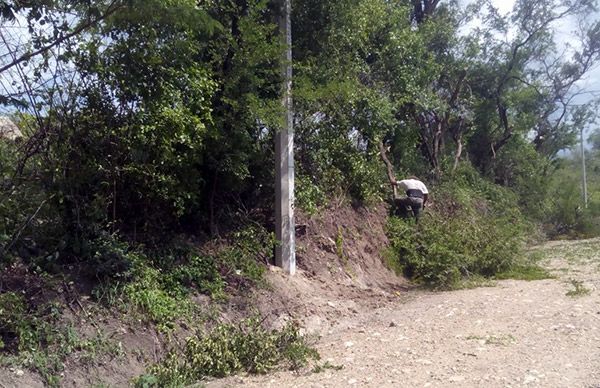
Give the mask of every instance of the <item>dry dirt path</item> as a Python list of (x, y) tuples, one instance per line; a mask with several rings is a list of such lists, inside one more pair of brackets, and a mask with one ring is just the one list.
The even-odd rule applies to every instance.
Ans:
[[(237, 376), (205, 383), (209, 387), (243, 386), (248, 387), (520, 387), (600, 387), (600, 239), (573, 242), (551, 242), (537, 248), (545, 254), (544, 264), (556, 278), (531, 282), (510, 280), (497, 282), (495, 286), (441, 293), (418, 293), (406, 301), (399, 301), (363, 313), (327, 330), (316, 344), (322, 357), (321, 364), (344, 367), (342, 369), (326, 368), (320, 372), (306, 371), (301, 373), (281, 372), (264, 376)], [(576, 290), (578, 284), (578, 295), (566, 295)]]

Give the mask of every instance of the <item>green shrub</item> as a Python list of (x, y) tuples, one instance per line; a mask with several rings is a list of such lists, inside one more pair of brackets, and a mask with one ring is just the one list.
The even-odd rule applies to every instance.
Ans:
[(312, 181), (311, 177), (299, 172), (295, 178), (295, 203), (298, 208), (310, 215), (316, 214), (318, 210), (327, 204), (327, 197), (323, 189), (318, 185)]
[(522, 223), (518, 209), (513, 206), (499, 209), (475, 191), (460, 186), (450, 191), (446, 186), (441, 186), (436, 189), (436, 206), (432, 208), (417, 226), (400, 218), (391, 218), (388, 223), (388, 233), (395, 258), (405, 275), (431, 286), (442, 288), (450, 288), (457, 287), (462, 279), (475, 275), (488, 277), (511, 268), (522, 248), (526, 225)]
[(239, 325), (221, 324), (208, 333), (195, 336), (188, 338), (183, 350), (171, 350), (163, 361), (150, 367), (147, 373), (136, 380), (136, 387), (163, 387), (182, 386), (198, 380), (206, 376), (222, 377), (241, 371), (245, 371), (249, 373), (265, 373), (283, 364), (292, 369), (297, 369), (305, 365), (312, 359), (318, 359), (319, 355), (315, 350), (307, 345), (305, 338), (300, 335), (297, 326), (292, 324), (281, 330), (267, 330), (262, 327), (260, 318), (256, 317), (242, 321)]
[(128, 244), (121, 240), (116, 235), (103, 232), (98, 237), (89, 243), (89, 252), (88, 267), (93, 271), (95, 276), (101, 279), (120, 277), (126, 274), (131, 267), (134, 261), (138, 260), (137, 257), (138, 254), (130, 248)]
[(165, 276), (160, 269), (154, 268), (149, 265), (149, 260), (144, 256), (136, 256), (124, 282), (114, 279), (101, 283), (94, 289), (93, 294), (97, 300), (119, 308), (130, 313), (136, 313), (143, 321), (155, 323), (160, 331), (168, 331), (172, 329), (177, 321), (189, 317), (192, 310), (192, 304), (185, 294), (179, 293), (177, 289), (168, 289), (170, 278)]
[(506, 270), (493, 275), (495, 279), (511, 279), (524, 280), (528, 281), (546, 279), (555, 277), (547, 270), (540, 265), (540, 261), (544, 259), (544, 254), (540, 251), (534, 251), (525, 256), (521, 255), (519, 259), (515, 260), (512, 266)]
[(203, 256), (196, 253), (191, 255), (187, 262), (175, 267), (166, 275), (164, 280), (166, 289), (172, 294), (178, 294), (185, 295), (193, 288), (200, 292), (211, 296), (217, 298), (222, 295), (225, 283), (219, 272), (215, 258), (208, 256)]
[(216, 254), (216, 258), (222, 270), (228, 278), (244, 285), (257, 284), (262, 284), (264, 280), (263, 275), (266, 268), (264, 264), (269, 262), (273, 254), (274, 248), (277, 242), (274, 233), (268, 231), (262, 226), (255, 224), (249, 224), (232, 233), (229, 245)]
[(194, 307), (188, 297), (190, 293), (197, 292), (209, 295), (214, 299), (224, 298), (226, 285), (238, 288), (262, 284), (265, 267), (260, 261), (266, 262), (272, 254), (275, 238), (262, 227), (257, 225), (247, 225), (231, 234), (228, 244), (215, 250), (210, 254), (201, 254), (196, 247), (184, 241), (174, 242), (171, 246), (158, 250), (143, 252), (141, 248), (134, 249), (114, 238), (104, 238), (95, 243), (95, 268), (107, 268), (106, 275), (94, 291), (95, 298), (128, 311), (133, 307), (142, 320), (158, 325), (159, 330), (166, 331), (173, 329), (178, 320), (192, 318)]

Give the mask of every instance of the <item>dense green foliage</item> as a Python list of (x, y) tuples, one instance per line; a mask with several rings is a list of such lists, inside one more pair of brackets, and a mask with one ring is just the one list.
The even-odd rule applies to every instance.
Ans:
[(598, 195), (600, 188), (599, 174), (600, 170), (598, 148), (595, 147), (586, 151), (586, 157), (588, 201), (587, 208), (583, 202), (582, 185), (582, 161), (580, 152), (575, 152), (568, 159), (562, 160), (560, 165), (550, 183), (548, 191), (548, 202), (547, 216), (548, 228), (552, 237), (583, 238), (597, 237), (600, 233), (600, 199)]
[(507, 271), (515, 265), (522, 251), (529, 225), (524, 221), (524, 217), (515, 206), (516, 196), (508, 190), (496, 187), (482, 181), (470, 187), (457, 180), (437, 186), (435, 206), (426, 213), (426, 217), (415, 227), (414, 221), (391, 217), (388, 224), (388, 231), (394, 256), (392, 260), (398, 260), (404, 274), (429, 285), (444, 288), (458, 287), (463, 279), (471, 277), (491, 277), (497, 273)]
[[(232, 233), (232, 240), (214, 248), (210, 254), (201, 254), (196, 247), (187, 242), (181, 241), (173, 242), (170, 248), (165, 248), (147, 253), (140, 249), (133, 249), (111, 237), (101, 241), (101, 248), (95, 247), (98, 256), (106, 259), (95, 264), (95, 269), (109, 268), (110, 272), (95, 273), (100, 280), (92, 293), (98, 301), (117, 308), (144, 321), (155, 324), (159, 331), (170, 332), (178, 321), (185, 320), (191, 323), (197, 316), (198, 311), (188, 297), (195, 292), (208, 295), (215, 300), (226, 299), (226, 288), (230, 287), (241, 291), (262, 284), (264, 268), (259, 261), (268, 258), (274, 248), (274, 239), (261, 227), (251, 226)], [(105, 258), (118, 258), (113, 263)]]
[[(18, 47), (1, 71), (18, 86), (3, 98), (3, 104), (19, 111), (12, 114), (26, 136), (18, 150), (3, 140), (1, 147), (2, 190), (0, 236), (2, 255), (20, 257), (49, 269), (78, 261), (109, 267), (120, 260), (102, 250), (106, 233), (129, 244), (157, 247), (180, 232), (216, 236), (240, 221), (234, 216), (240, 208), (260, 222), (270, 215), (273, 192), (273, 136), (281, 122), (280, 90), (283, 49), (276, 24), (279, 14), (277, 3), (262, 0), (197, 3), (191, 0), (88, 2), (36, 2), (4, 6), (1, 19), (9, 26), (16, 14), (26, 15), (39, 56), (30, 57)], [(512, 13), (501, 15), (483, 1), (464, 8), (450, 2), (397, 3), (378, 0), (293, 1), (294, 83), (298, 206), (312, 212), (325, 205), (334, 194), (365, 202), (382, 195), (383, 172), (378, 145), (382, 141), (399, 171), (418, 173), (435, 181), (453, 175), (464, 161), (471, 163), (483, 177), (516, 191), (527, 214), (548, 223), (548, 177), (554, 173), (557, 152), (574, 144), (576, 130), (594, 120), (592, 104), (572, 105), (569, 98), (580, 92), (576, 84), (598, 60), (597, 23), (584, 18), (580, 45), (558, 58), (554, 53), (554, 21), (567, 17), (585, 17), (595, 5), (588, 1), (545, 0), (536, 5), (540, 12), (529, 14), (527, 4), (518, 2)], [(465, 25), (476, 18), (478, 27), (464, 33)], [(20, 79), (12, 72), (18, 68), (28, 76)], [(64, 23), (75, 13), (78, 24)]]

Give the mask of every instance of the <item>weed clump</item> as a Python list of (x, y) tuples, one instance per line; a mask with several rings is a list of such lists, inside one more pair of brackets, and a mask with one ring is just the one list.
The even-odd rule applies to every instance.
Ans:
[(280, 330), (268, 330), (262, 327), (258, 316), (242, 321), (239, 325), (221, 324), (209, 332), (188, 338), (183, 348), (171, 350), (163, 361), (150, 367), (145, 375), (139, 377), (135, 383), (137, 387), (172, 387), (186, 385), (205, 377), (223, 377), (241, 371), (257, 374), (263, 374), (283, 364), (290, 369), (297, 369), (304, 366), (312, 359), (320, 359), (316, 350), (308, 345), (306, 339), (300, 334), (297, 325), (291, 324)]
[(573, 288), (566, 293), (567, 296), (574, 297), (579, 297), (584, 296), (590, 294), (591, 290), (585, 286), (583, 281), (575, 280), (576, 279), (571, 279), (570, 283)]

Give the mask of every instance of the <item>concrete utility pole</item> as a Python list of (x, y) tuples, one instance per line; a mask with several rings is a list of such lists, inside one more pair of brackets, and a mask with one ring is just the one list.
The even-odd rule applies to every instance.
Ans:
[(286, 273), (292, 275), (296, 272), (295, 241), (294, 198), (294, 141), (291, 88), (292, 84), (291, 17), (291, 0), (280, 0), (279, 29), (282, 41), (286, 46), (283, 54), (282, 73), (284, 80), (282, 94), (282, 102), (284, 107), (285, 115), (283, 122), (283, 128), (277, 132), (275, 138), (276, 176), (275, 189), (276, 193), (275, 220), (276, 237), (279, 243), (276, 249), (276, 255), (275, 259), (276, 265), (282, 267)]
[(583, 128), (580, 131), (581, 154), (582, 158), (582, 183), (583, 193), (584, 207), (587, 208), (588, 206), (587, 179), (586, 172), (585, 149), (584, 145)]

